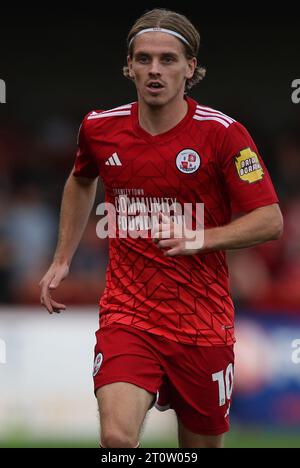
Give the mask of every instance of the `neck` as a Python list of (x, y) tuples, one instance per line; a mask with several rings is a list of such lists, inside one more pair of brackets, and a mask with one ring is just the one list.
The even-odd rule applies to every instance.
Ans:
[(153, 136), (167, 132), (173, 128), (184, 118), (187, 113), (188, 109), (188, 105), (186, 100), (181, 98), (170, 102), (164, 106), (150, 106), (142, 100), (139, 100), (139, 123), (142, 128)]

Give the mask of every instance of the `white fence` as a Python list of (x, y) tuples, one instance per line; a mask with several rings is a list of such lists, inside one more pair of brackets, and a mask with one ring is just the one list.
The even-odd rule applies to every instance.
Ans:
[[(98, 319), (97, 308), (70, 308), (62, 314), (49, 316), (44, 309), (31, 307), (19, 309), (0, 308), (0, 347), (6, 349), (6, 359), (0, 360), (0, 438), (16, 431), (35, 437), (75, 438), (73, 437), (97, 438), (99, 430), (96, 400), (93, 393), (93, 383), (92, 376), (95, 339), (95, 332), (98, 327)], [(173, 412), (160, 413), (155, 409), (151, 409), (145, 425), (144, 438), (150, 439), (176, 435), (176, 426)]]

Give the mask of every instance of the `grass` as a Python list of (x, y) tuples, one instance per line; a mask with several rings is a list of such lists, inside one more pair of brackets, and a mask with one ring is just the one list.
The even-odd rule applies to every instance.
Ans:
[[(300, 433), (288, 431), (265, 431), (261, 429), (242, 429), (238, 431), (232, 431), (226, 438), (226, 448), (300, 448)], [(0, 448), (98, 448), (98, 440), (86, 440), (82, 439), (78, 440), (35, 440), (20, 435), (18, 436), (12, 436), (4, 440), (0, 440)], [(142, 443), (142, 448), (176, 448), (177, 444), (175, 440), (157, 440), (153, 441), (147, 440)]]

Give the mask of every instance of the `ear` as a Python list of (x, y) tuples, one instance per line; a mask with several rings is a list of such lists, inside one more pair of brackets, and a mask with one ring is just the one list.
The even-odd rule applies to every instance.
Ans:
[(193, 77), (195, 70), (197, 66), (197, 59), (196, 57), (192, 57), (194, 58), (188, 60), (187, 68), (187, 72), (186, 77), (187, 79), (191, 79)]
[(132, 59), (128, 54), (127, 58), (127, 62), (129, 70), (129, 77), (132, 79), (134, 79), (134, 73), (132, 69)]

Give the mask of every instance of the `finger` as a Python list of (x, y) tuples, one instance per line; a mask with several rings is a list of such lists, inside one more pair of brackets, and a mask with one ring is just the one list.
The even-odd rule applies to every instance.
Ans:
[(159, 225), (161, 226), (160, 229), (162, 231), (171, 231), (169, 232), (173, 233), (176, 226), (174, 222), (171, 218), (167, 218), (166, 215), (163, 219), (162, 223)]
[(153, 224), (151, 231), (151, 236), (152, 238), (161, 231), (161, 224), (159, 223), (155, 223), (157, 224)]
[(171, 238), (170, 234), (171, 233), (163, 231), (165, 232), (156, 234), (154, 238), (153, 239), (154, 244), (158, 244), (161, 240), (166, 240)]
[(168, 231), (172, 230), (173, 226), (174, 223), (168, 218), (164, 215), (164, 217), (162, 220), (162, 215), (161, 211), (158, 215), (158, 222), (154, 223), (153, 222), (153, 226), (151, 230), (151, 237), (153, 237), (158, 233), (159, 233), (164, 230), (167, 231)]
[(161, 222), (160, 224), (165, 228), (170, 228), (174, 225), (174, 221), (172, 220), (170, 216), (167, 216), (162, 213)]
[[(47, 309), (50, 314), (54, 313), (53, 312), (53, 308), (52, 305), (51, 296), (49, 290), (49, 280), (45, 282), (44, 282), (41, 293), (42, 303)], [(51, 277), (50, 280), (51, 282)]]
[(164, 251), (164, 256), (169, 257), (173, 257), (178, 255), (182, 255), (182, 252), (180, 248), (178, 247), (174, 247), (176, 248), (173, 248), (165, 252)]
[(169, 216), (165, 215), (162, 211), (160, 214), (161, 214), (161, 219), (162, 223), (169, 224), (171, 222), (172, 222)]
[(54, 312), (59, 313), (62, 311), (66, 310), (66, 306), (63, 304), (61, 304), (57, 302), (52, 299), (51, 300), (52, 307)]
[(53, 313), (53, 309), (51, 304), (50, 297), (42, 293), (40, 301), (42, 305), (46, 308), (50, 315), (51, 314)]
[(169, 239), (165, 240), (160, 240), (157, 245), (157, 247), (161, 249), (163, 248), (167, 248), (171, 247), (173, 248), (177, 245), (178, 241), (175, 239)]
[(66, 306), (53, 300), (50, 295), (46, 295), (41, 297), (41, 304), (47, 309), (50, 314), (56, 313), (60, 313), (61, 311), (66, 310)]
[(174, 230), (173, 226), (165, 226), (165, 225), (161, 227), (161, 230), (153, 234), (153, 239), (164, 239), (173, 238), (174, 236)]
[(172, 233), (169, 231), (162, 231), (162, 232), (155, 234), (154, 238), (153, 236), (153, 241), (156, 243), (163, 239), (168, 239), (172, 238)]
[(151, 235), (152, 239), (158, 239), (160, 235), (161, 231), (162, 230), (161, 225), (156, 225), (158, 226), (153, 227), (151, 231)]
[(63, 304), (59, 303), (55, 301), (51, 298), (51, 303), (53, 307), (61, 309), (66, 309), (66, 306)]
[(171, 218), (165, 215), (161, 212), (159, 212), (157, 218), (156, 217), (157, 221), (155, 224), (157, 228), (158, 227), (164, 225), (168, 226), (168, 225), (172, 224), (172, 222)]

